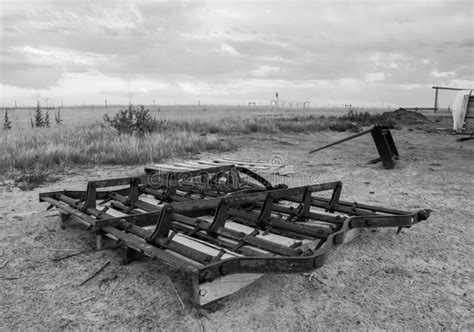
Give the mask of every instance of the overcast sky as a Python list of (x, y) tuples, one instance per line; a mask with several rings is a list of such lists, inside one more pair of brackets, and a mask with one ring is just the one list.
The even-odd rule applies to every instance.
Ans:
[(473, 1), (275, 1), (211, 1), (207, 2), (95, 1), (36, 1), (0, 0), (0, 98), (4, 106), (12, 106), (15, 100), (20, 104), (32, 104), (39, 98), (53, 104), (103, 104), (105, 98), (111, 103), (126, 103), (131, 98), (134, 103), (183, 104), (205, 103), (210, 104), (245, 104), (249, 101), (268, 104), (278, 90), (281, 100), (306, 101), (322, 106), (350, 103), (356, 105), (433, 106), (433, 85), (474, 87), (474, 14)]

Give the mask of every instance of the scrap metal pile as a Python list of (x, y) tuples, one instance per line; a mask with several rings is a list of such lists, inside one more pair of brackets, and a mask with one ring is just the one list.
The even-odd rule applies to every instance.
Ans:
[(102, 248), (110, 241), (124, 245), (128, 259), (144, 256), (154, 257), (169, 266), (189, 272), (193, 285), (193, 299), (198, 304), (204, 304), (229, 294), (267, 273), (298, 273), (311, 271), (322, 266), (332, 248), (343, 243), (350, 233), (360, 228), (383, 227), (410, 227), (429, 217), (429, 210), (405, 211), (344, 201), (340, 200), (342, 182), (332, 182), (289, 188), (284, 185), (274, 186), (264, 178), (248, 168), (228, 164), (205, 168), (200, 165), (188, 170), (177, 170), (162, 168), (149, 169), (143, 176), (90, 181), (86, 191), (59, 191), (40, 194), (40, 200), (60, 210), (62, 222), (69, 218), (83, 223), (96, 231), (98, 249)]

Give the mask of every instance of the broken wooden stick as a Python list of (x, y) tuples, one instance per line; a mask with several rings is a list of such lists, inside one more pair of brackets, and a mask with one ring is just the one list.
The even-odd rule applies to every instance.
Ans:
[(95, 296), (91, 296), (91, 297), (86, 298), (76, 302), (71, 303), (74, 305), (80, 304), (95, 298)]
[(8, 263), (10, 260), (11, 259), (7, 259), (0, 267), (0, 268), (4, 268)]
[(55, 251), (70, 251), (72, 252), (78, 250), (76, 249), (57, 248), (48, 248), (41, 246), (28, 246), (28, 248), (32, 248), (39, 249)]
[(173, 289), (179, 300), (183, 311), (185, 311), (185, 306), (183, 301), (173, 281), (164, 273), (162, 273), (172, 286)]
[(107, 261), (104, 265), (92, 274), (85, 280), (78, 286), (82, 286), (98, 274), (108, 265), (110, 264), (110, 261)]
[(0, 277), (3, 280), (14, 280), (19, 279), (25, 277), (23, 276), (7, 276), (5, 277)]
[(50, 259), (53, 261), (58, 261), (72, 257), (85, 253), (89, 251), (93, 250), (93, 248), (88, 248), (88, 249), (75, 253), (63, 256), (57, 257)]

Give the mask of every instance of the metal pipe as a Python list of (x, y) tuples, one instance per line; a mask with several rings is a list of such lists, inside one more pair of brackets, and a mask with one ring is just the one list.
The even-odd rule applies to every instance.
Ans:
[(473, 89), (465, 88), (461, 88), (445, 87), (434, 86), (431, 88), (438, 90), (436, 89), (447, 90), (452, 90), (456, 91), (467, 90), (471, 90)]
[(310, 154), (324, 149), (338, 144), (352, 139), (357, 137), (362, 136), (371, 132), (373, 132), (372, 131), (374, 127), (371, 128), (358, 133), (342, 139), (337, 141), (321, 147), (313, 150), (307, 153)]

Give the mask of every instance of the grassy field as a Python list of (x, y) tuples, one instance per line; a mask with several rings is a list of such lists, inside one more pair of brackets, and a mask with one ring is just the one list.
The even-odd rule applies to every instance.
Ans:
[[(339, 116), (344, 115), (348, 110), (344, 108), (331, 108), (327, 107), (323, 108), (275, 108), (263, 106), (253, 107), (220, 105), (200, 106), (189, 105), (169, 106), (157, 106), (149, 105), (144, 107), (149, 109), (152, 115), (159, 119), (182, 121), (202, 120), (206, 122), (219, 121), (225, 119), (245, 119), (264, 118), (306, 116)], [(61, 115), (65, 123), (84, 124), (89, 124), (96, 121), (101, 121), (103, 117), (106, 113), (110, 115), (115, 113), (122, 109), (128, 107), (125, 105), (114, 105), (107, 108), (100, 106), (85, 106), (67, 107), (61, 108)], [(2, 118), (6, 109), (14, 128), (30, 128), (30, 116), (34, 117), (35, 108), (33, 108), (2, 109), (0, 114)], [(387, 109), (372, 108), (357, 109), (362, 112), (377, 113), (387, 111)], [(53, 112), (57, 112), (58, 108), (50, 109), (51, 116), (53, 119)]]
[(34, 119), (35, 109), (12, 109), (7, 112), (13, 129), (1, 131), (0, 154), (0, 171), (11, 178), (25, 178), (30, 181), (42, 181), (50, 173), (57, 173), (68, 167), (76, 165), (88, 165), (122, 164), (126, 165), (156, 163), (177, 156), (183, 157), (205, 151), (227, 151), (234, 148), (232, 136), (238, 134), (294, 132), (312, 132), (330, 129), (339, 131), (357, 129), (352, 120), (357, 120), (358, 125), (369, 125), (373, 119), (372, 115), (381, 110), (372, 109), (363, 117), (359, 116), (355, 119), (344, 117), (347, 110), (341, 108), (301, 109), (274, 109), (263, 107), (252, 108), (242, 107), (216, 106), (203, 107), (189, 106), (150, 107), (150, 113), (159, 123), (157, 130), (142, 137), (120, 134), (103, 121), (104, 114), (112, 116), (123, 107), (115, 106), (107, 109), (103, 107), (74, 107), (61, 109), (62, 124), (55, 124), (54, 117), (55, 109), (42, 110), (50, 113), (51, 127), (31, 128), (31, 119)]

